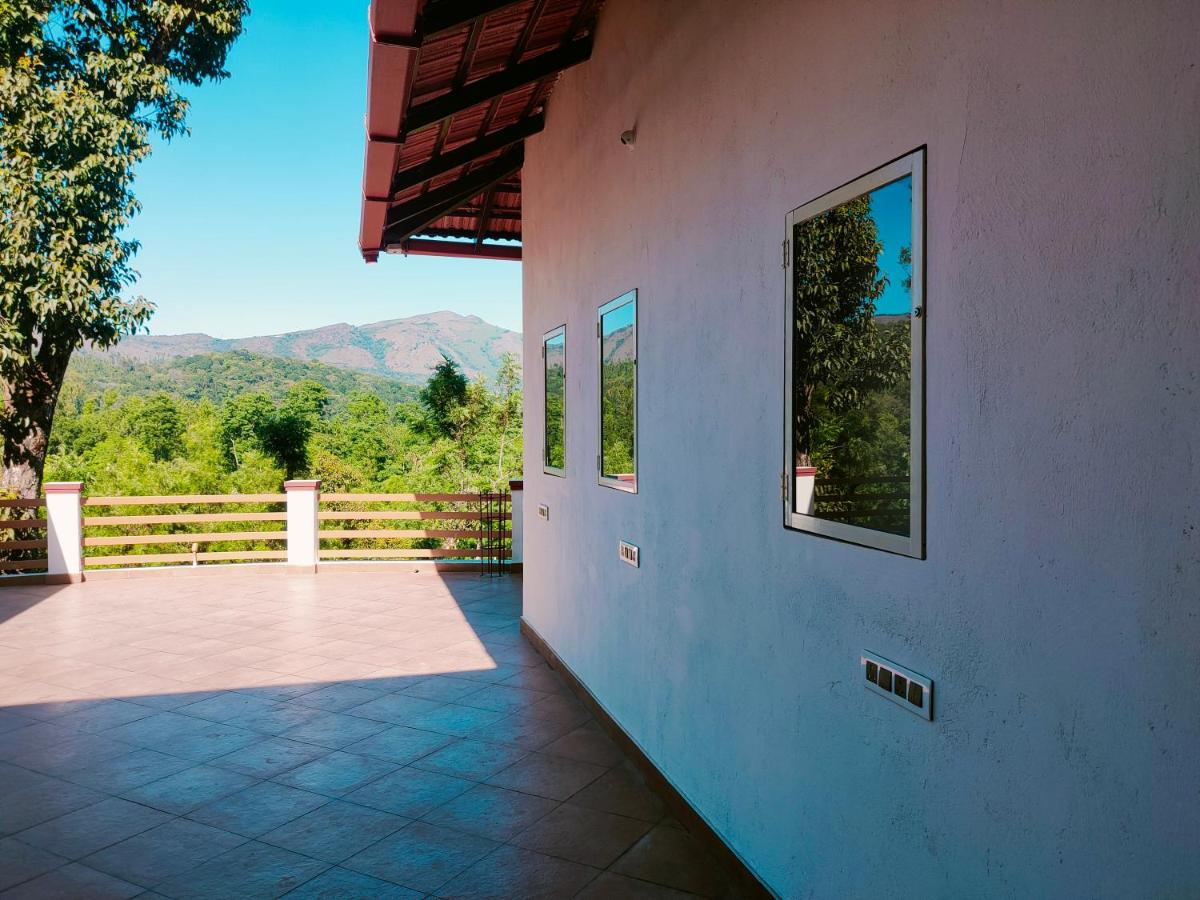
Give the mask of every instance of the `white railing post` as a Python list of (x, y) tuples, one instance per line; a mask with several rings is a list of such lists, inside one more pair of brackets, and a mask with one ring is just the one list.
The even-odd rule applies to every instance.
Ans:
[(83, 486), (81, 482), (59, 482), (44, 484), (45, 503), (47, 523), (47, 583), (73, 583), (83, 581), (83, 565), (81, 495)]
[(513, 479), (510, 483), (511, 495), (511, 514), (512, 552), (510, 562), (514, 564), (522, 564), (523, 554), (523, 481)]
[(287, 562), (289, 567), (313, 572), (317, 570), (319, 540), (318, 533), (319, 525), (318, 518), (320, 487), (320, 480), (289, 480), (284, 483), (287, 500), (286, 524), (287, 528)]

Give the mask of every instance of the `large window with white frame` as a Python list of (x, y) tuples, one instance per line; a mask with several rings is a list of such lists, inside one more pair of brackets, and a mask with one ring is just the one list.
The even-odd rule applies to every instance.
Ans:
[(785, 256), (789, 332), (786, 342), (785, 526), (923, 559), (923, 473), (924, 153), (921, 148), (794, 210), (786, 219)]
[(546, 333), (542, 340), (544, 400), (544, 439), (543, 466), (546, 473), (561, 476), (565, 476), (565, 329), (565, 325)]
[(600, 445), (597, 457), (599, 484), (617, 489), (637, 493), (637, 291), (633, 290), (601, 306), (598, 311), (597, 334), (599, 353), (599, 425)]

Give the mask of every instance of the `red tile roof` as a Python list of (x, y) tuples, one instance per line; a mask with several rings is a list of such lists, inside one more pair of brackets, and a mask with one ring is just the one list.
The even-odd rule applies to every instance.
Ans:
[(541, 130), (544, 110), (560, 71), (589, 57), (594, 19), (603, 0), (373, 0), (370, 9), (371, 40), (368, 71), (367, 135), (360, 244), (365, 260), (374, 262), (381, 250), (519, 259), (521, 231), (521, 169), (524, 138)]

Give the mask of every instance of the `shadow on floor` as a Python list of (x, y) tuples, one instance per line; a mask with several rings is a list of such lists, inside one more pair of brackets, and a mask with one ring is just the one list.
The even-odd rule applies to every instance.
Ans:
[(10, 897), (275, 897), (670, 898), (730, 895), (719, 873), (689, 834), (672, 819), (588, 713), (519, 633), (520, 579), (463, 575), (323, 572), (313, 577), (208, 572), (187, 579), (150, 576), (53, 588), (23, 588), (0, 625), (0, 892)]

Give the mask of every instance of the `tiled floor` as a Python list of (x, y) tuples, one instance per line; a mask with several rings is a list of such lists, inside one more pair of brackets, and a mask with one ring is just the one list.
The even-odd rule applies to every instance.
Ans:
[(67, 587), (0, 587), (0, 897), (337, 898), (667, 898), (727, 896), (717, 873), (688, 833), (675, 824), (581, 705), (519, 634), (520, 580), (399, 570), (295, 576), (230, 569), (184, 577), (143, 574)]

